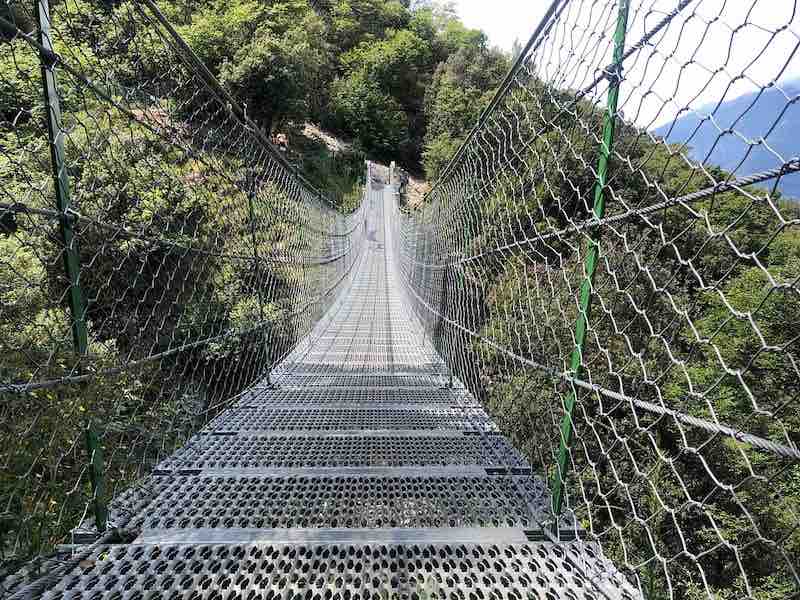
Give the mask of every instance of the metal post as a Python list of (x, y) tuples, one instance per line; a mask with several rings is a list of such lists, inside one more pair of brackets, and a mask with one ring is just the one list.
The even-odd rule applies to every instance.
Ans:
[[(88, 337), (85, 318), (85, 305), (79, 282), (80, 265), (71, 219), (67, 212), (70, 206), (70, 192), (64, 152), (64, 134), (61, 124), (61, 113), (55, 75), (54, 62), (51, 56), (40, 53), (45, 106), (47, 110), (47, 122), (52, 170), (57, 208), (61, 215), (59, 222), (60, 233), (64, 247), (63, 260), (69, 287), (68, 299), (72, 320), (72, 330), (74, 346), (79, 355), (86, 355), (88, 346)], [(50, 35), (50, 21), (48, 0), (39, 0), (39, 24), (41, 45), (49, 51), (53, 51)]]
[[(605, 214), (605, 190), (608, 178), (608, 165), (614, 140), (617, 117), (619, 92), (630, 0), (619, 0), (617, 22), (614, 37), (613, 61), (608, 71), (609, 88), (607, 98), (607, 109), (604, 116), (603, 136), (597, 171), (597, 179), (594, 189), (594, 202), (593, 211), (595, 219), (602, 219)], [(585, 276), (581, 286), (579, 310), (575, 330), (575, 344), (571, 358), (571, 371), (574, 377), (580, 377), (583, 366), (583, 354), (591, 306), (593, 283), (599, 259), (599, 231), (594, 231), (588, 244), (585, 265)], [(554, 480), (552, 486), (552, 506), (554, 514), (558, 517), (562, 510), (564, 495), (564, 486), (568, 467), (569, 451), (573, 435), (573, 411), (578, 398), (574, 385), (564, 401), (565, 414), (561, 426), (561, 439)]]
[[(64, 135), (55, 70), (56, 61), (51, 38), (49, 0), (38, 0), (37, 7), (40, 43), (44, 51), (40, 52), (40, 58), (43, 88), (56, 206), (60, 214), (59, 231), (63, 246), (63, 264), (69, 287), (67, 298), (69, 306), (74, 350), (79, 357), (84, 357), (88, 352), (88, 333), (86, 321), (86, 304), (80, 285), (80, 260), (73, 228), (73, 220), (69, 215), (71, 199), (64, 147)], [(99, 531), (105, 531), (107, 524), (107, 510), (105, 502), (102, 447), (89, 419), (86, 424), (86, 438), (96, 526)]]

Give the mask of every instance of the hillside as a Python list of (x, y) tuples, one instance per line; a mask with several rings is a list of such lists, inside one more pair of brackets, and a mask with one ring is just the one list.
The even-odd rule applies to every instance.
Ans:
[[(675, 121), (655, 129), (653, 133), (671, 142), (689, 144), (692, 158), (714, 165), (743, 176), (769, 169), (780, 167), (784, 161), (797, 156), (797, 133), (800, 129), (800, 103), (790, 101), (800, 95), (800, 79), (764, 91), (745, 95), (722, 103), (703, 106), (693, 113), (684, 115)], [(800, 175), (794, 174), (782, 179), (779, 188), (783, 195), (800, 200)], [(730, 129), (736, 130), (734, 134), (722, 133)], [(767, 144), (757, 144), (762, 137)], [(775, 182), (767, 182), (767, 187)]]
[(306, 0), (274, 0), (266, 2), (212, 0), (187, 4), (174, 0), (162, 0), (160, 7), (212, 73), (238, 101), (248, 106), (248, 115), (269, 133), (284, 131), (292, 124), (315, 122), (337, 135), (352, 140), (353, 149), (389, 163), (393, 159), (413, 171), (434, 170), (450, 156), (450, 152), (477, 118), (482, 98), (496, 89), (509, 67), (509, 57), (490, 46), (484, 32), (466, 27), (449, 4), (435, 0), (411, 3), (407, 0), (323, 0), (309, 4)]

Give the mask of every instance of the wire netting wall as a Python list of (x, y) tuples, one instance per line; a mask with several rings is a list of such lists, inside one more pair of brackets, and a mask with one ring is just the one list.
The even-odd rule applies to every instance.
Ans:
[(0, 556), (5, 566), (69, 540), (69, 531), (84, 519), (106, 527), (124, 527), (125, 514), (105, 515), (105, 501), (132, 485), (224, 407), (232, 397), (267, 374), (329, 307), (359, 254), (362, 232), (360, 214), (342, 215), (296, 173), (199, 62), (151, 2), (114, 3), (68, 0), (61, 2), (7, 2), (0, 4), (0, 371)]
[(554, 516), (595, 542), (648, 598), (787, 598), (800, 593), (800, 369), (797, 352), (800, 329), (800, 205), (792, 195), (798, 183), (800, 145), (793, 141), (800, 112), (800, 85), (789, 80), (799, 74), (800, 31), (797, 2), (690, 0), (556, 0), (502, 87), (420, 208), (403, 210), (397, 235), (407, 293), (452, 372), (486, 403), (502, 427), (550, 480)]

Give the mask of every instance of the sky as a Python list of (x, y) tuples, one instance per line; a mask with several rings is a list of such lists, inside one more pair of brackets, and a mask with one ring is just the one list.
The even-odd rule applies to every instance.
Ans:
[(515, 37), (523, 44), (527, 41), (546, 11), (549, 1), (545, 0), (456, 0), (453, 2), (461, 19), (467, 26), (481, 29), (487, 33), (492, 44), (510, 52)]
[[(697, 110), (722, 98), (729, 100), (770, 84), (800, 78), (800, 0), (696, 0), (656, 38), (657, 44), (633, 56), (626, 65), (627, 90), (622, 111), (641, 126), (654, 127), (669, 121), (677, 112), (686, 107)], [(516, 38), (524, 45), (550, 5), (550, 0), (454, 0), (453, 4), (465, 25), (485, 30), (492, 44), (509, 51)], [(572, 55), (555, 56), (548, 75), (578, 90), (597, 74), (589, 69), (581, 70), (575, 54), (585, 55), (597, 46), (595, 42), (580, 41), (592, 37), (580, 34), (598, 29), (598, 24), (606, 29), (606, 39), (610, 39), (615, 17), (613, 0), (572, 0), (562, 19), (569, 24), (570, 38), (564, 52), (574, 51)], [(628, 47), (676, 6), (678, 0), (633, 0), (628, 35)], [(592, 64), (595, 69), (600, 59), (610, 64), (610, 46)]]

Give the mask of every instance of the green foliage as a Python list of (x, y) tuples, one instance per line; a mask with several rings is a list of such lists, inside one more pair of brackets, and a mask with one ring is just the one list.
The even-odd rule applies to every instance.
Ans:
[(268, 130), (277, 116), (301, 116), (306, 113), (304, 85), (298, 73), (305, 73), (305, 66), (302, 59), (303, 45), (296, 45), (296, 41), (287, 37), (280, 38), (270, 33), (265, 33), (236, 53), (231, 61), (227, 61), (221, 69), (220, 80), (247, 105), (250, 116), (265, 124)]
[(426, 173), (430, 179), (436, 178), (449, 159), (478, 120), (483, 107), (487, 105), (509, 66), (507, 57), (498, 51), (487, 49), (483, 40), (477, 39), (467, 43), (455, 44), (456, 49), (444, 62), (439, 64), (425, 95), (425, 112), (428, 117), (427, 131), (425, 135), (423, 156)]
[(267, 16), (265, 4), (255, 1), (239, 0), (235, 2), (215, 2), (192, 14), (190, 22), (179, 28), (179, 32), (204, 64), (214, 71), (218, 71), (224, 62), (232, 58), (238, 49), (250, 44), (254, 35)]
[[(332, 46), (339, 49), (335, 79), (333, 83), (329, 110), (321, 115), (323, 123), (353, 137), (364, 150), (386, 160), (397, 160), (415, 170), (420, 166), (424, 143), (437, 146), (431, 154), (442, 153), (448, 146), (443, 143), (434, 144), (434, 136), (426, 139), (426, 130), (443, 118), (438, 113), (444, 106), (445, 98), (437, 106), (426, 104), (424, 100), (434, 81), (438, 65), (454, 54), (463, 51), (473, 58), (478, 55), (491, 55), (505, 61), (501, 52), (486, 50), (486, 37), (481, 31), (466, 28), (451, 10), (433, 2), (411, 10), (395, 2), (377, 2), (371, 0), (333, 2), (329, 39)], [(462, 121), (470, 121), (480, 108), (476, 105), (498, 82), (490, 68), (482, 81), (475, 85), (481, 88), (475, 93), (468, 91), (459, 106), (446, 108)], [(479, 64), (476, 69), (486, 68), (487, 64)]]
[(417, 36), (408, 30), (389, 34), (387, 39), (373, 43), (363, 42), (345, 54), (340, 61), (347, 75), (334, 82), (331, 103), (333, 122), (337, 128), (356, 138), (367, 152), (385, 158), (396, 155), (402, 145), (408, 141), (409, 118), (403, 102), (416, 90), (419, 69), (427, 59), (425, 46)]
[(336, 123), (356, 137), (368, 153), (374, 153), (383, 158), (390, 156), (405, 141), (408, 128), (407, 117), (400, 104), (393, 98), (381, 90), (378, 83), (367, 78), (365, 74), (359, 73), (346, 79), (335, 82), (333, 87), (332, 102)]
[[(163, 3), (163, 9), (200, 58), (235, 96), (248, 106), (248, 114), (267, 129), (282, 130), (286, 123), (311, 119), (354, 139), (358, 147), (385, 160), (397, 160), (415, 170), (421, 163), (424, 145), (431, 161), (445, 162), (444, 154), (453, 144), (436, 140), (445, 128), (455, 141), (463, 132), (462, 123), (473, 124), (482, 104), (499, 80), (498, 67), (507, 63), (502, 53), (488, 49), (483, 32), (465, 27), (451, 10), (438, 3), (427, 3), (413, 10), (398, 0), (331, 0), (317, 16), (303, 0), (284, 0), (268, 2), (211, 0), (195, 5), (175, 0)], [(149, 38), (130, 43), (130, 35), (111, 27), (100, 41), (114, 51), (138, 57), (134, 64), (156, 73), (163, 60)], [(470, 69), (471, 79), (450, 78), (436, 103), (424, 102), (439, 64), (456, 54), (461, 57), (451, 62), (451, 69)], [(132, 85), (124, 61), (118, 68), (118, 78)], [(451, 97), (462, 87), (464, 92), (457, 98)], [(436, 132), (425, 137), (430, 124)]]
[(188, 15), (183, 11), (172, 9), (184, 15), (179, 31), (200, 58), (235, 96), (248, 106), (250, 116), (269, 130), (280, 121), (307, 118), (311, 110), (318, 106), (319, 87), (324, 87), (330, 70), (330, 51), (326, 43), (323, 23), (303, 0), (287, 0), (268, 4), (246, 0), (237, 0), (233, 2), (213, 2)]
[(425, 171), (428, 178), (435, 180), (446, 166), (457, 151), (463, 140), (452, 138), (449, 133), (444, 133), (434, 137), (427, 143), (423, 153), (423, 162), (425, 166)]
[(365, 157), (364, 153), (357, 150), (348, 148), (334, 152), (321, 142), (302, 135), (298, 135), (293, 138), (292, 148), (301, 158), (301, 165), (303, 173), (317, 189), (324, 189), (330, 199), (334, 201), (339, 209), (347, 213), (351, 212), (357, 208), (361, 200), (362, 192)]
[(389, 33), (386, 39), (373, 43), (363, 43), (342, 56), (341, 63), (346, 71), (376, 82), (380, 88), (405, 105), (417, 102), (423, 90), (419, 87), (421, 74), (430, 66), (431, 51), (428, 43), (412, 31), (403, 30)]
[(409, 22), (409, 13), (406, 7), (396, 0), (336, 0), (332, 3), (330, 23), (330, 38), (332, 42), (340, 51), (345, 52), (364, 42), (372, 42), (382, 38), (387, 30), (398, 30), (404, 28)]
[(436, 62), (440, 63), (459, 50), (465, 48), (485, 49), (487, 45), (487, 36), (483, 31), (466, 27), (459, 19), (451, 3), (425, 2), (416, 7), (412, 14), (409, 28), (425, 39), (430, 40), (434, 50)]
[[(253, 199), (254, 233), (248, 226), (248, 198), (241, 192), (245, 166), (221, 146), (191, 147), (198, 140), (209, 140), (207, 128), (219, 115), (214, 103), (191, 88), (185, 98), (170, 94), (163, 77), (167, 56), (164, 44), (134, 21), (131, 5), (117, 4), (113, 18), (99, 18), (107, 8), (80, 1), (57, 5), (61, 21), (54, 42), (71, 66), (82, 72), (126, 111), (117, 108), (61, 67), (57, 69), (72, 207), (82, 215), (73, 225), (81, 265), (80, 284), (88, 305), (89, 355), (79, 361), (72, 346), (58, 222), (45, 216), (3, 213), (0, 223), (0, 378), (2, 383), (57, 380), (65, 375), (94, 374), (87, 385), (55, 384), (23, 394), (2, 393), (0, 401), (0, 560), (4, 569), (15, 561), (49, 549), (85, 518), (92, 492), (85, 471), (84, 428), (93, 422), (105, 452), (105, 470), (110, 495), (130, 487), (218, 411), (221, 403), (260, 375), (253, 365), (267, 365), (286, 352), (296, 337), (298, 318), (292, 311), (294, 291), (326, 278), (320, 267), (309, 269), (221, 257), (253, 256), (253, 236), (264, 254), (323, 253), (302, 236), (304, 206), (275, 187), (261, 187)], [(324, 62), (319, 22), (300, 1), (278, 7), (236, 2), (217, 13), (213, 4), (194, 5), (201, 13), (196, 22), (183, 5), (167, 6), (167, 12), (181, 12), (183, 25), (207, 43), (199, 50), (214, 56), (232, 88), (244, 98), (255, 97), (256, 116), (265, 121), (301, 113), (308, 90), (275, 74), (263, 91), (291, 84), (286, 101), (261, 102), (260, 69), (290, 59), (287, 69), (316, 73)], [(31, 209), (53, 210), (55, 205), (38, 54), (20, 39), (0, 42), (0, 203), (23, 203)], [(252, 44), (271, 39), (257, 59), (229, 68), (241, 24), (260, 19)], [(258, 304), (261, 291), (269, 290), (269, 302)], [(161, 360), (137, 361), (169, 351)], [(219, 26), (225, 35), (213, 37)]]
[(23, 123), (34, 117), (33, 111), (36, 110), (41, 119), (41, 111), (42, 96), (40, 80), (40, 64), (38, 56), (26, 43), (19, 40), (14, 40), (9, 43), (6, 48), (13, 60), (0, 60), (0, 119), (11, 122), (15, 121)]
[[(800, 302), (795, 285), (800, 262), (800, 237), (792, 224), (800, 212), (796, 204), (772, 198), (771, 204), (759, 193), (725, 192), (687, 208), (677, 205), (652, 216), (649, 223), (632, 222), (621, 229), (604, 228), (601, 244), (601, 268), (594, 283), (595, 301), (584, 357), (592, 383), (612, 389), (636, 390), (636, 397), (697, 417), (726, 424), (779, 443), (800, 440), (800, 416), (794, 407), (799, 390), (791, 352), (800, 330)], [(618, 564), (635, 564), (650, 597), (695, 600), (708, 597), (733, 598), (745, 594), (744, 570), (754, 598), (784, 598), (794, 587), (789, 566), (800, 558), (800, 537), (797, 533), (798, 469), (781, 458), (725, 436), (719, 436), (588, 393), (581, 393), (574, 420), (578, 439), (572, 447), (568, 493), (584, 526), (600, 533), (606, 554)], [(510, 352), (546, 364), (565, 371), (574, 343), (577, 291), (582, 279), (586, 242), (581, 235), (532, 244), (526, 256), (490, 255), (464, 268), (476, 310), (468, 326)], [(539, 135), (514, 165), (514, 176), (502, 180), (460, 219), (465, 231), (462, 247), (469, 256), (561, 229), (588, 216), (598, 145), (585, 142), (579, 128), (564, 128)], [(558, 431), (568, 387), (511, 362), (493, 346), (465, 339), (461, 351), (482, 367), (476, 387), (513, 436), (546, 470), (559, 443)], [(613, 202), (633, 206), (652, 203), (655, 185), (667, 195), (687, 194), (709, 185), (673, 148), (652, 142), (634, 127), (621, 126), (615, 148), (635, 166), (613, 161)], [(517, 114), (556, 114), (544, 99), (558, 96), (545, 89), (527, 98), (510, 94), (498, 112), (513, 125)], [(594, 132), (600, 129), (600, 112), (580, 102), (575, 110)], [(507, 137), (487, 125), (500, 150)], [(684, 554), (704, 555), (700, 566)], [(718, 181), (728, 174), (712, 169)], [(640, 522), (630, 519), (633, 507)], [(779, 540), (779, 548), (763, 539)]]

